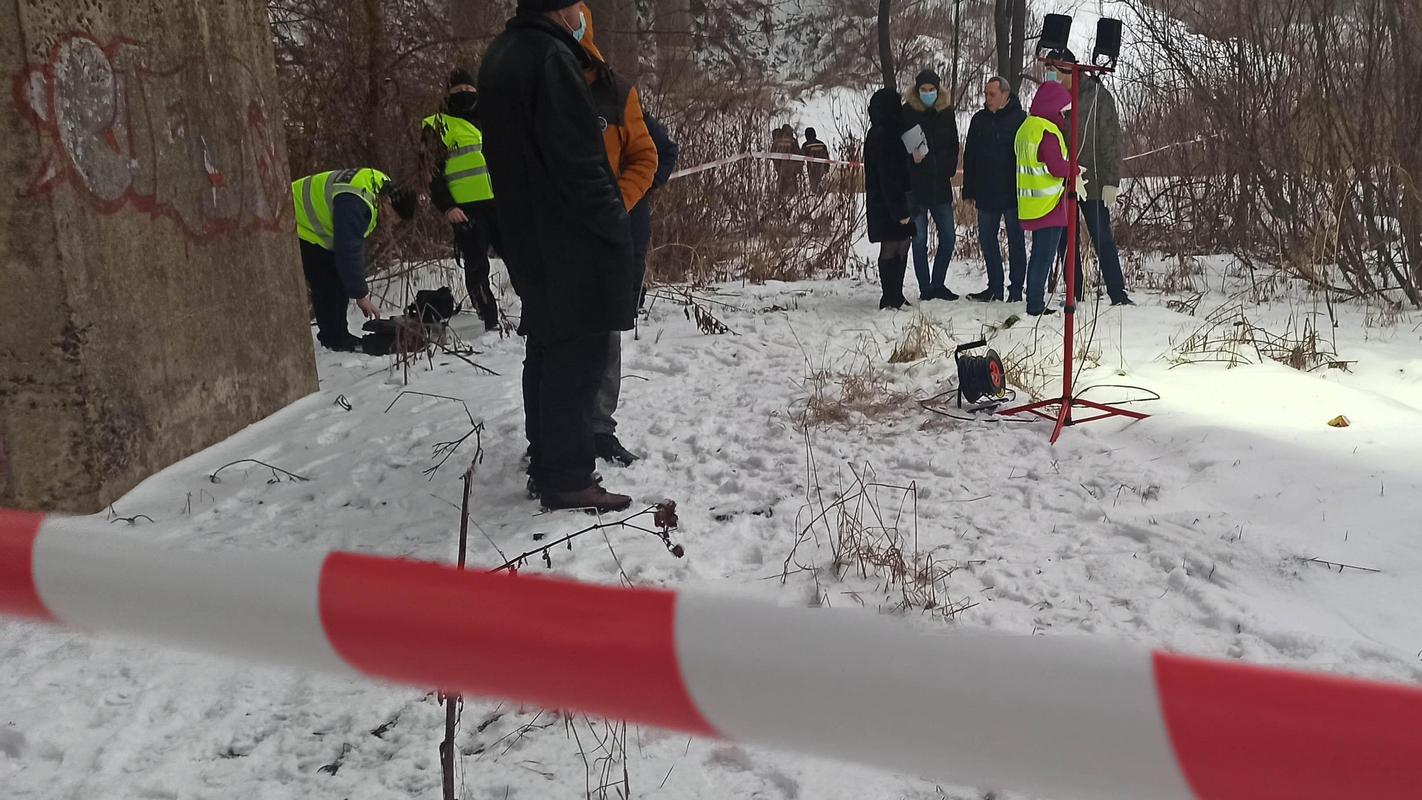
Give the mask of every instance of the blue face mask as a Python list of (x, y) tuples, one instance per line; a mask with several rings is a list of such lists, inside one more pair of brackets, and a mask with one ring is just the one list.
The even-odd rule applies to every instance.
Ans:
[(579, 16), (579, 26), (571, 32), (577, 41), (581, 43), (585, 37), (587, 32), (587, 22), (585, 14), (580, 9)]
[(1045, 74), (1045, 80), (1053, 82), (1059, 82), (1059, 76), (1057, 71), (1053, 69), (1048, 69)]
[(931, 108), (935, 107), (938, 96), (937, 91), (931, 91), (929, 92), (920, 92), (919, 97), (921, 101), (926, 107)]

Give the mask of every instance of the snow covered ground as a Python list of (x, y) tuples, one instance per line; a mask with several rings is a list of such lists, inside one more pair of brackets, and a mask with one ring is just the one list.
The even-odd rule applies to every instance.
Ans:
[[(930, 629), (958, 626), (1046, 636), (1081, 632), (1208, 656), (1402, 681), (1422, 681), (1422, 549), (1415, 512), (1422, 480), (1422, 317), (1338, 306), (1336, 329), (1298, 286), (1272, 286), (1268, 305), (1242, 308), (1249, 324), (1279, 334), (1313, 316), (1347, 368), (1301, 372), (1274, 362), (1228, 367), (1216, 346), (1186, 343), (1212, 311), (1236, 303), (1247, 282), (1225, 259), (1205, 259), (1202, 274), (1165, 278), (1171, 266), (1151, 261), (1137, 283), (1192, 282), (1201, 293), (1194, 316), (1165, 307), (1196, 293), (1137, 291), (1138, 309), (1083, 309), (1094, 329), (1081, 384), (1131, 384), (1160, 393), (1144, 423), (1104, 422), (1069, 430), (1053, 449), (1049, 425), (947, 418), (919, 407), (955, 380), (947, 347), (987, 332), (1021, 384), (1056, 382), (1061, 318), (1005, 326), (1015, 307), (937, 302), (906, 313), (876, 312), (878, 287), (860, 278), (787, 285), (725, 286), (695, 294), (734, 334), (704, 336), (670, 296), (657, 299), (625, 357), (623, 439), (647, 458), (629, 470), (603, 469), (608, 487), (649, 503), (672, 497), (681, 504), (683, 561), (649, 536), (616, 530), (554, 553), (552, 572), (591, 581), (718, 589), (786, 605), (870, 606), (892, 614), (905, 595), (870, 568), (834, 576), (831, 534), (810, 512), (864, 475), (918, 492), (871, 488), (872, 504), (917, 552), (940, 566), (938, 609), (897, 612), (900, 624)], [(431, 694), (275, 670), (6, 622), (0, 625), (0, 792), (7, 800), (437, 798), (442, 714)], [(115, 515), (151, 517), (111, 527), (183, 548), (218, 550), (342, 549), (450, 562), (456, 552), (460, 471), (474, 452), (470, 441), (431, 479), (432, 448), (469, 432), (469, 418), (456, 402), (399, 394), (406, 390), (460, 397), (487, 427), (474, 492), (473, 566), (488, 566), (587, 524), (578, 514), (539, 515), (523, 493), (518, 340), (481, 336), (475, 360), (500, 373), (490, 377), (449, 356), (410, 370), (408, 387), (385, 359), (321, 353), (319, 394), (154, 477), (115, 505)], [(571, 798), (619, 795), (624, 765), (633, 796), (659, 798), (977, 798), (982, 794), (841, 764), (640, 730), (525, 708), (470, 701), (459, 737), (461, 798)], [(215, 484), (206, 477), (224, 463), (256, 457), (312, 480), (276, 483), (265, 468), (229, 468)], [(981, 289), (981, 264), (960, 261), (950, 281), (959, 292)], [(889, 356), (916, 330), (929, 357), (893, 365)], [(1099, 389), (1088, 396), (1105, 401), (1141, 397), (1138, 391)], [(951, 663), (922, 666), (952, 680)], [(798, 422), (808, 408), (819, 422), (807, 431)], [(460, 318), (457, 328), (474, 338), (476, 321)], [(1241, 330), (1233, 316), (1216, 333)], [(1340, 413), (1352, 427), (1327, 426)]]

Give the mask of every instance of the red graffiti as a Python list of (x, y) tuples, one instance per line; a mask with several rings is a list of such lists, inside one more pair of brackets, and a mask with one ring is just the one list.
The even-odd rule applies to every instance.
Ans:
[(158, 57), (146, 46), (123, 38), (106, 45), (81, 32), (60, 39), (43, 65), (30, 65), (15, 78), (14, 91), (17, 108), (53, 145), (25, 194), (45, 194), (67, 185), (87, 198), (101, 213), (112, 214), (127, 208), (175, 221), (190, 238), (202, 239), (255, 229), (277, 230), (291, 227), (290, 181), (278, 155), (276, 133), (253, 71), (234, 57), (201, 55), (171, 66), (152, 63)]

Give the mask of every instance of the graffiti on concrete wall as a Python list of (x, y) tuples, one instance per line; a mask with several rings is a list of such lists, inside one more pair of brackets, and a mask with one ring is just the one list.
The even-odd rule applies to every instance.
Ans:
[(32, 64), (15, 79), (15, 100), (22, 114), (53, 143), (26, 193), (45, 194), (69, 186), (106, 215), (129, 209), (174, 220), (190, 238), (204, 239), (245, 230), (284, 228), (290, 219), (290, 191), (285, 166), (278, 157), (275, 125), (252, 69), (233, 57), (201, 55), (168, 62), (152, 48), (126, 39), (104, 44), (86, 34), (71, 34), (58, 41), (44, 64)]

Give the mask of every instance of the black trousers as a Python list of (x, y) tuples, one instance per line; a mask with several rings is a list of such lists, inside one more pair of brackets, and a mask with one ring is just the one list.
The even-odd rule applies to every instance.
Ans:
[(488, 253), (491, 244), (497, 252), (501, 252), (501, 240), (492, 202), (460, 204), (470, 222), (454, 226), (456, 256), (463, 264), (467, 292), (471, 303), (481, 319), (489, 326), (497, 325), (499, 318), (498, 306), (490, 285), (490, 264)]
[(530, 473), (542, 491), (575, 492), (592, 486), (596, 455), (591, 424), (597, 395), (606, 366), (610, 336), (605, 332), (556, 343), (544, 342), (530, 336), (527, 343), (523, 379), (527, 437), (530, 445)]
[(303, 271), (308, 287), (312, 306), (318, 326), (318, 341), (324, 346), (330, 347), (339, 345), (351, 337), (347, 324), (347, 313), (349, 299), (337, 271), (334, 253), (304, 240), (300, 244)]

